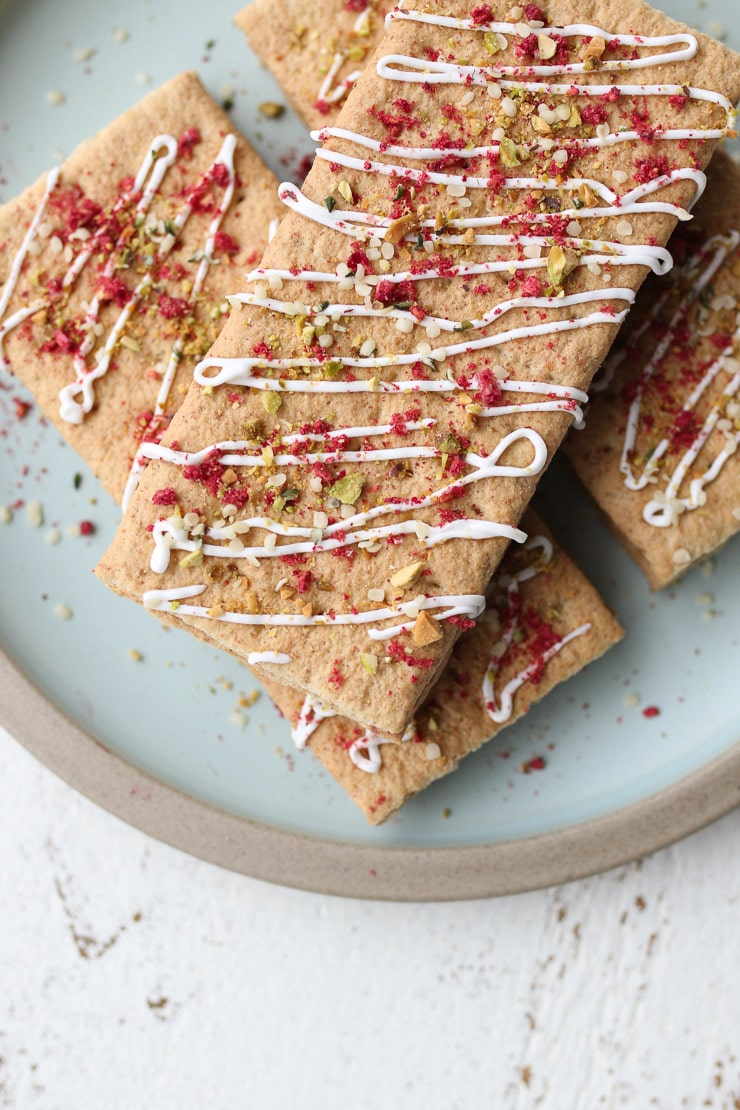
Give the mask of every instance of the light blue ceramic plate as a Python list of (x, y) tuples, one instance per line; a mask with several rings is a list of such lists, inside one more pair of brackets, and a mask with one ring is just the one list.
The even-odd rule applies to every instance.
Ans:
[[(364, 846), (376, 860), (400, 858), (395, 848), (421, 849), (403, 856), (409, 867), (431, 850), (545, 844), (567, 831), (574, 855), (571, 870), (540, 869), (534, 882), (551, 881), (598, 866), (597, 858), (579, 854), (579, 836), (636, 806), (643, 814), (668, 791), (690, 783), (738, 744), (740, 736), (740, 543), (736, 538), (709, 567), (693, 570), (675, 590), (653, 597), (639, 572), (602, 527), (585, 498), (559, 470), (546, 479), (541, 509), (626, 627), (626, 640), (449, 777), (428, 790), (383, 827), (372, 830), (311, 756), (294, 752), (287, 728), (265, 697), (235, 715), (238, 699), (255, 685), (243, 666), (176, 631), (165, 632), (142, 610), (109, 594), (90, 572), (115, 530), (119, 511), (83, 464), (33, 412), (18, 422), (11, 399), (25, 394), (5, 381), (0, 390), (0, 504), (39, 501), (46, 523), (32, 528), (22, 507), (0, 531), (2, 570), (0, 644), (49, 701), (110, 751), (157, 782), (181, 791), (182, 813), (232, 814), (227, 827), (291, 834), (292, 852), (330, 852), (332, 859), (367, 860), (356, 848)], [(257, 112), (258, 101), (284, 99), (231, 22), (238, 0), (65, 0), (8, 0), (0, 5), (0, 196), (10, 198), (79, 142), (144, 94), (143, 75), (155, 86), (184, 68), (195, 68), (216, 96), (234, 95), (234, 120), (278, 174), (287, 177), (309, 147), (304, 129), (291, 115), (267, 122)], [(253, 873), (331, 890), (367, 893), (359, 881), (310, 877), (202, 845), (130, 813), (99, 777), (87, 790), (119, 813), (198, 853)], [(730, 27), (730, 0), (698, 6), (691, 0), (671, 0), (670, 13), (719, 34), (718, 22), (728, 25), (728, 39), (740, 47), (740, 30)], [(533, 886), (531, 875), (434, 888), (433, 881), (419, 896), (450, 896)], [(731, 803), (725, 799), (628, 849), (636, 853), (689, 830)], [(64, 529), (87, 518), (96, 524), (93, 537), (70, 539)], [(546, 770), (525, 776), (518, 767), (534, 754), (546, 756)], [(24, 734), (22, 707), (5, 705), (3, 718)], [(398, 881), (379, 892), (386, 896), (409, 894), (401, 869)], [(62, 531), (62, 541), (51, 547), (44, 539), (53, 526)], [(46, 736), (44, 758), (55, 767), (54, 740)], [(66, 622), (54, 614), (57, 604), (68, 605), (74, 616)], [(61, 107), (46, 102), (50, 90), (66, 95)], [(96, 49), (89, 61), (76, 60), (77, 50)], [(67, 765), (64, 773), (75, 782), (84, 778)], [(648, 705), (660, 709), (658, 716), (642, 715)], [(74, 758), (88, 760), (84, 743)]]

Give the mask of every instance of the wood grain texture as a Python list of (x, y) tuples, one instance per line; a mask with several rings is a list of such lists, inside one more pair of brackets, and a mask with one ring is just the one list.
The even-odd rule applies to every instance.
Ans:
[(494, 901), (433, 905), (372, 904), (299, 893), (226, 873), (167, 848), (112, 819), (64, 786), (2, 732), (0, 792), (0, 893), (5, 909), (0, 947), (0, 1105), (35, 1110), (67, 1106), (217, 1108), (247, 1105), (280, 1110), (299, 1092), (305, 1110), (371, 1110), (384, 1105), (423, 1110), (636, 1107), (734, 1109), (740, 1096), (740, 1063), (734, 1045), (740, 1011), (733, 971), (740, 957), (740, 876), (728, 863), (740, 848), (740, 811), (682, 843), (640, 863), (564, 887)]

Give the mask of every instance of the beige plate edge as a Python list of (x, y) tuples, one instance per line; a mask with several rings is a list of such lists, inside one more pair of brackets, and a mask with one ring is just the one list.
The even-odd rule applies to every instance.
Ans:
[(344, 844), (283, 831), (214, 808), (152, 778), (108, 750), (48, 700), (6, 654), (0, 651), (0, 723), (36, 758), (77, 791), (132, 826), (176, 848), (221, 867), (259, 879), (309, 891), (359, 898), (406, 901), (434, 901), (481, 898), (524, 892), (581, 878), (631, 861), (663, 847), (695, 831), (740, 805), (740, 744), (671, 787), (609, 816), (545, 835), (492, 845), (422, 849)]

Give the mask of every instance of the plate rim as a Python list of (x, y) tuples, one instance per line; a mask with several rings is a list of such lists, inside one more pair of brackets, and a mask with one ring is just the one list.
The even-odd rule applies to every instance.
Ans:
[(291, 832), (221, 810), (151, 776), (106, 747), (100, 740), (73, 721), (31, 681), (10, 655), (0, 649), (0, 722), (14, 739), (59, 778), (94, 803), (136, 829), (180, 851), (238, 874), (309, 892), (379, 901), (428, 902), (478, 899), (515, 894), (561, 884), (624, 865), (686, 837), (740, 805), (740, 739), (724, 753), (663, 790), (602, 817), (544, 834), (484, 845), (418, 848), (348, 843)]

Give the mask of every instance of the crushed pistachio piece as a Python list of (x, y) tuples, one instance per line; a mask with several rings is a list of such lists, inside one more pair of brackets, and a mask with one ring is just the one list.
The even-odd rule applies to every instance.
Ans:
[(541, 33), (537, 35), (538, 49), (541, 58), (546, 59), (550, 59), (555, 55), (557, 48), (557, 43), (547, 35)]
[(203, 559), (203, 555), (202, 550), (199, 548), (182, 557), (179, 561), (179, 566), (185, 568), (193, 567), (202, 563)]
[(405, 589), (411, 586), (418, 580), (425, 565), (424, 561), (420, 560), (410, 564), (400, 569), (390, 576), (390, 585), (397, 589)]
[(346, 180), (341, 180), (338, 185), (338, 191), (344, 200), (349, 204), (354, 204), (354, 195), (350, 183)]
[(546, 136), (552, 134), (552, 129), (549, 123), (540, 116), (535, 114), (531, 118), (531, 125), (533, 129), (537, 134)]
[(354, 505), (361, 495), (364, 484), (364, 478), (359, 472), (355, 471), (334, 483), (330, 488), (328, 492), (329, 496), (335, 498), (344, 505)]
[(378, 659), (376, 655), (369, 653), (360, 653), (360, 659), (364, 668), (369, 674), (374, 675), (376, 674), (378, 666)]
[(565, 250), (557, 244), (550, 249), (547, 259), (547, 269), (549, 278), (554, 286), (560, 286), (571, 272), (577, 267), (578, 259), (574, 252)]
[(283, 115), (285, 108), (282, 104), (270, 101), (266, 101), (259, 104), (259, 110), (261, 114), (267, 118), (278, 118)]
[(270, 415), (275, 415), (279, 410), (282, 404), (282, 397), (278, 392), (270, 390), (264, 390), (261, 395), (261, 401), (264, 408)]
[(484, 46), (487, 52), (492, 55), (498, 53), (501, 48), (499, 44), (498, 37), (496, 33), (492, 31), (486, 31), (483, 37)]

